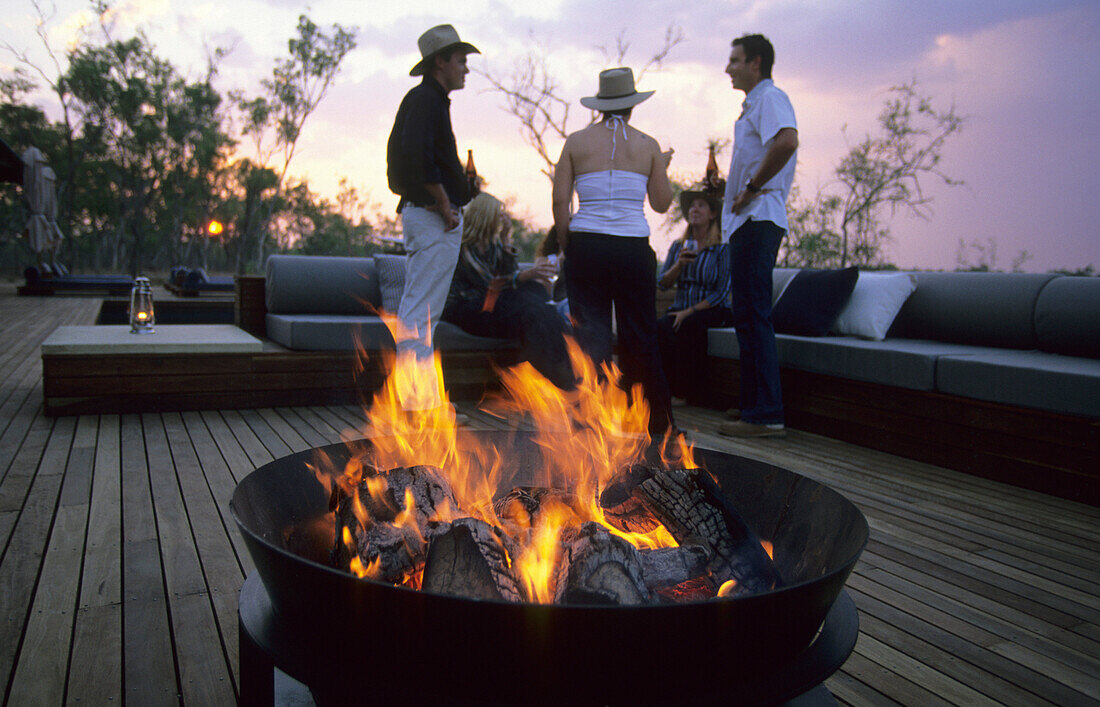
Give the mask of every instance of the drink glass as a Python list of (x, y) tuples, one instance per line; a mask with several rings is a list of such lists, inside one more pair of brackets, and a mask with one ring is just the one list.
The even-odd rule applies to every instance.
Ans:
[(558, 258), (557, 254), (551, 254), (546, 257), (546, 262), (555, 268), (555, 274), (550, 279), (551, 288), (553, 288), (557, 281), (559, 276), (558, 273)]

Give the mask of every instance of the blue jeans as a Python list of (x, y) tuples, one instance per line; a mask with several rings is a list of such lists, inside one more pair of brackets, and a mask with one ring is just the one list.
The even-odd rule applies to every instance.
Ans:
[(784, 422), (777, 349), (772, 321), (772, 274), (776, 261), (778, 248), (786, 231), (772, 222), (748, 220), (730, 236), (730, 262), (733, 323), (735, 327), (740, 351), (740, 398), (741, 420), (755, 424), (772, 424)]

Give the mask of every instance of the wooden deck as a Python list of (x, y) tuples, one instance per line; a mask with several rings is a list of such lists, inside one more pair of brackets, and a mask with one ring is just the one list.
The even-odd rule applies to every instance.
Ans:
[[(363, 428), (361, 411), (342, 406), (47, 417), (43, 413), (39, 343), (59, 324), (92, 324), (100, 302), (94, 297), (14, 297), (14, 285), (0, 285), (0, 605), (0, 669), (6, 704), (234, 704), (237, 688), (237, 594), (252, 566), (227, 508), (235, 483), (258, 466), (294, 451), (341, 440), (344, 431)], [(842, 704), (1100, 704), (1100, 510), (795, 430), (786, 439), (736, 443), (712, 434), (720, 414), (690, 407), (677, 414), (698, 444), (767, 460), (828, 484), (855, 502), (871, 522), (872, 538), (847, 586), (860, 611), (861, 633), (854, 654), (826, 685)], [(499, 423), (466, 405), (474, 427), (492, 428)]]

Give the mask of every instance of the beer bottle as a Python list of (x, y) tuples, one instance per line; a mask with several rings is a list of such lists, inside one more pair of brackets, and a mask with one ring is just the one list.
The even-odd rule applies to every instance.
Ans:
[(479, 180), (472, 153), (472, 148), (468, 152), (468, 157), (465, 169), (466, 178), (468, 183), (468, 188), (470, 197), (476, 196), (480, 191), (478, 184)]
[(705, 172), (705, 183), (707, 188), (711, 190), (717, 190), (720, 178), (717, 165), (714, 145), (709, 145), (709, 154)]

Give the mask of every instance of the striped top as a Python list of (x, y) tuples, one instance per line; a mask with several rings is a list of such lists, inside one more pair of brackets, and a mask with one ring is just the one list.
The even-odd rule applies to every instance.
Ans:
[[(694, 262), (686, 264), (681, 271), (676, 284), (677, 291), (672, 305), (669, 311), (679, 311), (693, 306), (704, 299), (708, 301), (710, 307), (727, 306), (730, 293), (730, 268), (728, 247), (728, 243), (718, 243), (700, 251)], [(660, 274), (659, 278), (669, 271), (676, 262), (683, 247), (683, 239), (672, 242)]]

